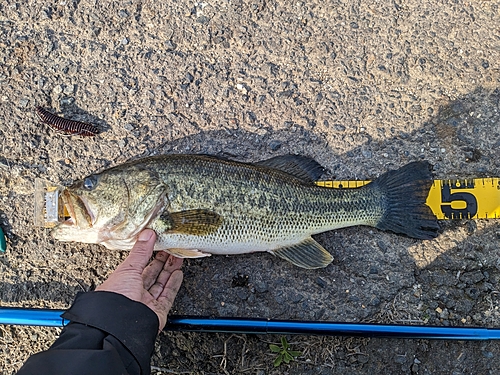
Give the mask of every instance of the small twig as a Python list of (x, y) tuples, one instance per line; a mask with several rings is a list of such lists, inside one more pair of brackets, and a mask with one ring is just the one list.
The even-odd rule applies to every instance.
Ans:
[(358, 351), (360, 352), (350, 353), (346, 355), (347, 357), (357, 355), (361, 355), (368, 356), (368, 354), (363, 352), (362, 352)]
[(171, 370), (166, 368), (154, 366), (151, 366), (151, 371), (156, 371), (163, 372), (171, 374), (187, 374), (192, 373), (189, 371), (183, 371), (179, 372), (174, 370)]
[(217, 355), (212, 356), (212, 358), (222, 358), (222, 359), (219, 366), (220, 366), (223, 371), (228, 375), (230, 375), (228, 371), (226, 370), (227, 364), (227, 343), (234, 337), (235, 337), (244, 341), (244, 343), (242, 353), (242, 366), (240, 367), (243, 367), (244, 361), (244, 353), (246, 341), (244, 337), (233, 334), (228, 338), (228, 339), (224, 341), (224, 347), (223, 354)]
[(246, 350), (246, 340), (244, 340), (241, 357), (241, 368), (244, 368), (245, 350)]
[(264, 365), (259, 364), (259, 365), (252, 367), (244, 369), (241, 369), (237, 372), (241, 373), (245, 373), (244, 372), (260, 370), (265, 370), (265, 367), (261, 367)]
[(408, 318), (410, 319), (400, 319), (394, 321), (397, 323), (424, 323), (424, 321), (420, 319), (414, 319)]

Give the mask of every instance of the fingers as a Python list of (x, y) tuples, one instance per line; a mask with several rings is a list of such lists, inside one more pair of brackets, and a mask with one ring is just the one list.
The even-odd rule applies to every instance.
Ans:
[(127, 257), (124, 261), (118, 268), (132, 269), (137, 270), (141, 273), (144, 269), (148, 263), (152, 255), (155, 241), (156, 239), (156, 235), (154, 231), (149, 229), (146, 229), (139, 234), (137, 241)]
[(162, 270), (169, 256), (169, 254), (163, 251), (161, 251), (156, 254), (155, 258), (144, 270), (142, 275), (143, 279), (144, 289), (149, 290), (156, 280), (158, 276)]
[(166, 323), (168, 313), (172, 307), (173, 303), (182, 283), (183, 279), (183, 274), (181, 270), (175, 270), (171, 275), (164, 288), (157, 300), (158, 302), (158, 306), (157, 315), (159, 316), (160, 324), (159, 330), (162, 331)]
[(172, 256), (169, 256), (164, 265), (160, 273), (158, 274), (154, 283), (149, 289), (149, 293), (156, 299), (162, 294), (168, 284), (172, 274), (177, 270), (180, 270), (181, 266), (182, 266), (183, 260)]

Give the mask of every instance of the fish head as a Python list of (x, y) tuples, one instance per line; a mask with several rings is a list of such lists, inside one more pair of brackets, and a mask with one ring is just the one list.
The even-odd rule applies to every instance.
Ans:
[(101, 243), (105, 245), (108, 240), (132, 240), (155, 217), (162, 211), (166, 204), (165, 192), (166, 188), (154, 171), (133, 167), (127, 169), (113, 168), (98, 174), (92, 174), (64, 189), (61, 195), (63, 203), (70, 217), (53, 229), (53, 237), (61, 241), (73, 241), (89, 243)]

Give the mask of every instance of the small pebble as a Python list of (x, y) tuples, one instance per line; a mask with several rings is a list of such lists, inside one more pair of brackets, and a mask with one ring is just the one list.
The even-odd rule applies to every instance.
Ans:
[(384, 252), (386, 252), (387, 251), (389, 247), (386, 243), (381, 240), (377, 242), (377, 246)]
[(280, 305), (285, 303), (286, 299), (281, 293), (280, 295), (276, 295), (274, 298), (276, 302), (276, 303), (280, 304)]
[(190, 83), (191, 83), (195, 80), (194, 79), (193, 75), (188, 72), (187, 72), (185, 76), (185, 79)]
[(201, 16), (196, 19), (196, 22), (203, 24), (207, 24), (210, 20), (209, 18), (205, 16)]
[(494, 356), (494, 354), (492, 352), (488, 351), (483, 351), (482, 353), (484, 357), (488, 358), (489, 359), (493, 358)]
[(43, 19), (48, 20), (46, 19), (51, 19), (51, 17), (50, 12), (46, 10), (42, 10), (40, 14), (41, 19)]
[(53, 92), (56, 94), (61, 94), (63, 91), (63, 89), (61, 85), (58, 85), (54, 87)]
[(268, 287), (266, 283), (264, 282), (256, 282), (254, 286), (256, 291), (259, 293), (264, 293), (268, 291)]
[(239, 289), (236, 293), (238, 297), (242, 300), (247, 300), (249, 295), (249, 291), (248, 290), (243, 288), (239, 288)]
[(61, 99), (60, 102), (61, 105), (69, 105), (73, 103), (75, 99), (71, 97), (65, 97)]
[(395, 359), (394, 360), (395, 363), (402, 364), (406, 362), (407, 358), (405, 355), (396, 355)]
[(237, 83), (236, 88), (244, 94), (248, 93), (247, 92), (247, 89), (246, 88), (243, 84), (238, 84)]
[(74, 92), (75, 86), (71, 84), (71, 85), (66, 86), (63, 91), (65, 95), (70, 95)]
[(448, 319), (449, 317), (449, 311), (446, 309), (445, 309), (439, 314), (441, 319)]
[(276, 151), (281, 148), (282, 144), (281, 142), (277, 140), (274, 140), (269, 143), (269, 147), (270, 147), (272, 151)]
[(176, 48), (176, 44), (174, 43), (170, 40), (169, 40), (165, 42), (165, 47), (169, 50), (174, 50)]
[(320, 277), (317, 277), (316, 282), (321, 288), (325, 288), (327, 285), (326, 281)]
[(368, 159), (372, 158), (372, 152), (369, 150), (363, 149), (362, 147), (361, 152), (364, 158)]
[(369, 363), (367, 362), (371, 359), (367, 356), (365, 355), (361, 355), (359, 356), (358, 356), (357, 360), (359, 361), (357, 362), (364, 363)]

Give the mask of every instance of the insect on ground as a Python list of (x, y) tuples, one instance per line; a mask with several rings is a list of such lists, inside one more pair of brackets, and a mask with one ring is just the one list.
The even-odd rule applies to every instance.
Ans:
[(63, 118), (59, 116), (55, 115), (41, 107), (37, 105), (36, 112), (38, 116), (42, 122), (58, 132), (68, 135), (95, 136), (99, 133), (98, 128), (91, 124), (87, 123)]

